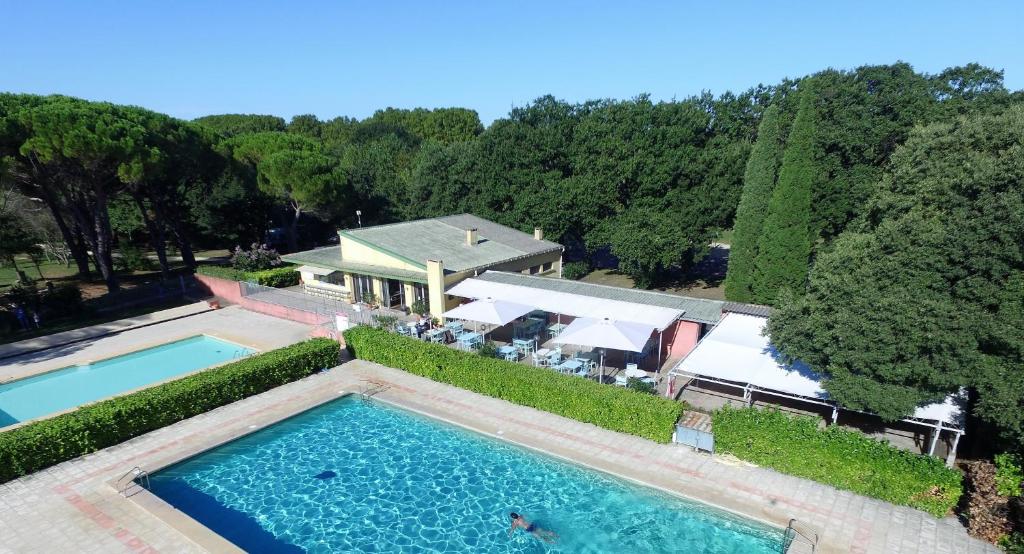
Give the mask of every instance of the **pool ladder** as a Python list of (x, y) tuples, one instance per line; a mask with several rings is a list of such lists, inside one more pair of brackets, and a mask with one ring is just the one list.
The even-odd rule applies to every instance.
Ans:
[(151, 487), (149, 473), (139, 466), (135, 466), (123, 475), (117, 481), (117, 487), (120, 494), (126, 498), (139, 491), (135, 491), (129, 494), (129, 490), (133, 489), (137, 486), (149, 490)]
[(240, 350), (235, 350), (232, 356), (232, 359), (238, 359), (247, 357), (249, 354), (243, 349), (238, 349)]
[(819, 538), (817, 533), (810, 529), (805, 525), (801, 524), (795, 519), (790, 519), (784, 534), (782, 545), (780, 550), (781, 554), (814, 554)]
[(371, 384), (363, 387), (359, 393), (361, 399), (365, 402), (369, 402), (373, 396), (374, 396), (389, 389), (391, 387), (383, 384), (370, 382)]

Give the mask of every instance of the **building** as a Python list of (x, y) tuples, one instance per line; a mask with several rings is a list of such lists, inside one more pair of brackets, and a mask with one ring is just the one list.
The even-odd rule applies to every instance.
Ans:
[(536, 275), (560, 276), (563, 246), (543, 239), (543, 231), (537, 227), (532, 235), (468, 214), (457, 215), (339, 231), (339, 245), (285, 255), (283, 260), (297, 264), (306, 293), (332, 297), (350, 302), (372, 301), (386, 307), (409, 308), (417, 301), (425, 302), (431, 314), (438, 315), (458, 304), (458, 300), (445, 294), (446, 288), (489, 269)]
[(657, 369), (665, 360), (682, 358), (691, 351), (705, 332), (719, 322), (725, 303), (721, 301), (688, 297), (653, 291), (632, 289), (568, 280), (545, 278), (534, 275), (497, 271), (489, 271), (462, 282), (448, 291), (452, 295), (470, 299), (488, 298), (528, 305), (551, 314), (558, 314), (559, 323), (567, 323), (578, 317), (635, 322), (651, 326), (655, 332), (650, 344), (655, 349), (650, 354), (651, 369)]

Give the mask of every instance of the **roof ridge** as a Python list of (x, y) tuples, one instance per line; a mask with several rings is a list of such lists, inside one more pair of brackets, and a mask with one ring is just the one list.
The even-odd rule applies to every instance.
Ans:
[(664, 292), (630, 288), (594, 283), (585, 282), (576, 280), (558, 279), (548, 277), (533, 275), (528, 275), (520, 273), (497, 270), (489, 270), (484, 273), (497, 273), (517, 276), (522, 278), (537, 279), (543, 279), (553, 281), (561, 281), (569, 283), (575, 283), (587, 286), (625, 291), (637, 293), (657, 295), (673, 299), (684, 299), (705, 302), (723, 304), (727, 302), (721, 300), (707, 299), (682, 295), (677, 295)]

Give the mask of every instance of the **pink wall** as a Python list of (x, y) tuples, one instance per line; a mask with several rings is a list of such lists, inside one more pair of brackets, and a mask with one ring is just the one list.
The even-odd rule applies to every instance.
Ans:
[(669, 358), (681, 358), (693, 350), (698, 340), (700, 329), (700, 323), (679, 320), (664, 330), (662, 344), (662, 359), (665, 360)]
[(276, 317), (310, 325), (320, 325), (329, 321), (329, 317), (284, 306), (259, 301), (248, 298), (242, 296), (240, 283), (233, 281), (204, 275), (196, 274), (195, 277), (206, 292), (226, 302), (238, 305), (248, 310)]

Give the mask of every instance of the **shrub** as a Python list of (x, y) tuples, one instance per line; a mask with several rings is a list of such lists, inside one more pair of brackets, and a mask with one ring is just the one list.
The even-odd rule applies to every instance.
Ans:
[(300, 276), (293, 265), (289, 265), (267, 270), (246, 272), (229, 267), (210, 265), (199, 265), (195, 271), (199, 274), (236, 281), (250, 281), (265, 286), (279, 288), (298, 285)]
[(285, 266), (271, 269), (244, 273), (245, 281), (253, 281), (260, 285), (277, 288), (283, 288), (298, 285), (300, 280), (300, 275), (292, 265)]
[(129, 244), (125, 244), (119, 248), (118, 257), (114, 260), (117, 268), (123, 271), (129, 272), (138, 271), (148, 271), (153, 269), (157, 266), (153, 261), (146, 257), (145, 253), (137, 247)]
[(492, 341), (485, 341), (477, 350), (477, 354), (484, 357), (491, 358), (497, 358), (501, 357), (496, 344)]
[(631, 390), (642, 393), (649, 394), (656, 394), (656, 389), (654, 383), (648, 382), (635, 377), (628, 377), (626, 387)]
[(551, 370), (490, 358), (408, 338), (365, 326), (357, 326), (344, 332), (345, 340), (351, 353), (358, 358), (405, 370), (410, 373), (493, 397), (596, 425), (611, 430), (635, 435), (663, 443), (670, 442), (674, 426), (685, 406), (681, 403), (558, 373)]
[(232, 254), (231, 263), (234, 268), (243, 271), (257, 271), (275, 268), (281, 265), (282, 261), (278, 252), (274, 249), (270, 248), (265, 244), (253, 243), (248, 250), (244, 250), (238, 245)]
[(578, 280), (587, 275), (591, 270), (587, 262), (578, 261), (574, 262), (564, 263), (562, 267), (562, 279)]
[(419, 299), (414, 301), (410, 307), (411, 313), (415, 314), (424, 315), (428, 313), (429, 309), (428, 304), (423, 300)]
[(111, 446), (151, 431), (302, 378), (337, 364), (339, 344), (328, 339), (313, 339), (298, 344), (268, 352), (123, 396), (80, 407), (74, 411), (0, 433), (0, 483), (79, 456)]
[(1024, 470), (1019, 456), (1008, 453), (996, 454), (994, 461), (996, 468), (995, 476), (997, 491), (999, 495), (1008, 497), (1019, 496), (1022, 491), (1021, 487), (1024, 480)]
[(941, 460), (901, 450), (852, 430), (834, 426), (820, 430), (817, 419), (809, 416), (790, 416), (778, 411), (753, 408), (734, 409), (727, 407), (713, 413), (713, 428), (717, 450), (789, 474), (809, 479), (893, 503), (914, 507), (942, 518), (956, 505), (962, 493), (961, 473), (946, 467)]

